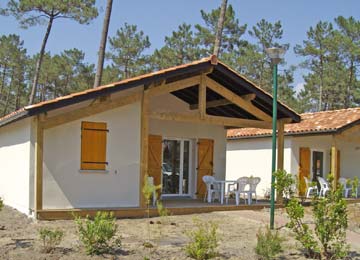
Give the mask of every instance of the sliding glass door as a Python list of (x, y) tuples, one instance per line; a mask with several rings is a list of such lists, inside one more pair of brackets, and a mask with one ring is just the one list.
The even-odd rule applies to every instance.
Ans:
[(163, 141), (162, 178), (162, 195), (189, 195), (190, 173), (191, 142), (190, 140), (180, 139), (166, 139)]

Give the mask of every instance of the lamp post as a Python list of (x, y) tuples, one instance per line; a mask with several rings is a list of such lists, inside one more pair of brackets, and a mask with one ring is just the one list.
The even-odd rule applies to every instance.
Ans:
[(273, 105), (272, 128), (272, 160), (271, 183), (271, 197), (270, 220), (270, 229), (274, 229), (274, 221), (275, 199), (275, 186), (274, 188), (275, 178), (274, 173), (276, 169), (276, 141), (277, 119), (277, 66), (284, 56), (286, 49), (273, 47), (265, 50), (270, 59), (273, 67)]

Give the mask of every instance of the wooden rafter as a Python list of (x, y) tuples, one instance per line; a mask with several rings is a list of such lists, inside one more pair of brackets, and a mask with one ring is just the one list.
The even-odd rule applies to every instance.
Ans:
[(199, 88), (198, 93), (198, 94), (199, 114), (201, 119), (205, 118), (206, 114), (206, 76), (203, 74), (202, 73), (200, 80)]
[[(218, 99), (220, 100), (215, 100), (206, 102), (206, 108), (211, 108), (215, 107), (228, 105), (233, 104), (233, 103), (226, 99)], [(254, 100), (256, 98), (256, 94), (248, 94), (240, 96), (245, 100), (248, 101)], [(199, 108), (198, 104), (192, 104), (194, 105), (190, 105), (190, 109), (193, 110), (195, 110)]]
[(149, 116), (150, 118), (160, 120), (164, 120), (177, 121), (197, 123), (211, 124), (218, 125), (234, 127), (247, 127), (262, 128), (269, 129), (272, 127), (270, 122), (246, 119), (235, 118), (216, 116), (206, 115), (202, 120), (198, 115), (174, 113), (172, 112), (152, 112)]
[(175, 91), (193, 86), (199, 84), (201, 76), (197, 75), (198, 76), (195, 76), (184, 79), (169, 83), (158, 85), (160, 86), (154, 86), (150, 87), (145, 91), (148, 92), (148, 96), (151, 97), (168, 93)]
[(224, 87), (220, 84), (212, 79), (208, 77), (207, 78), (207, 87), (208, 87), (214, 91), (230, 101), (244, 110), (258, 118), (258, 119), (270, 122), (273, 118), (267, 114), (260, 109), (255, 106), (250, 102), (244, 99), (243, 98)]

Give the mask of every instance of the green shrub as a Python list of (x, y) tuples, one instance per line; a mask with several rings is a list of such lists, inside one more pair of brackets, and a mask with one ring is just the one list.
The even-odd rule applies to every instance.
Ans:
[(294, 192), (293, 188), (295, 183), (295, 181), (292, 174), (290, 173), (288, 173), (284, 170), (279, 170), (273, 173), (276, 179), (276, 181), (274, 184), (274, 186), (278, 194), (284, 198), (287, 199), (293, 196)]
[(320, 255), (320, 251), (317, 240), (315, 238), (308, 225), (303, 222), (304, 214), (304, 208), (297, 200), (293, 198), (288, 203), (286, 206), (286, 211), (289, 217), (290, 221), (287, 226), (292, 229), (295, 234), (295, 238), (301, 243), (305, 250), (305, 254), (310, 257), (314, 258), (318, 258)]
[(198, 220), (193, 221), (196, 225), (196, 229), (186, 232), (186, 234), (191, 241), (185, 246), (185, 250), (188, 256), (194, 259), (201, 260), (209, 259), (217, 256), (217, 251), (216, 251), (218, 244), (218, 240), (217, 230), (218, 226), (212, 222), (202, 222)]
[(335, 190), (331, 190), (326, 197), (315, 201), (313, 211), (315, 223), (315, 233), (321, 244), (322, 254), (325, 259), (342, 259), (348, 255), (348, 246), (346, 242), (346, 230), (348, 226), (347, 215), (347, 206), (345, 201), (343, 198), (343, 193), (342, 188), (338, 188)]
[(274, 259), (276, 255), (283, 251), (282, 250), (281, 243), (283, 242), (283, 238), (281, 238), (278, 232), (279, 231), (271, 231), (268, 226), (267, 226), (265, 231), (263, 233), (261, 229), (260, 228), (257, 234), (257, 244), (255, 248), (255, 252), (259, 257), (259, 259), (266, 260)]
[(0, 212), (2, 210), (3, 206), (3, 201), (1, 197), (0, 198)]
[(60, 244), (64, 235), (64, 233), (60, 230), (52, 230), (45, 228), (41, 228), (39, 231), (39, 236), (42, 241), (43, 245), (43, 251), (47, 253), (53, 252), (57, 245), (58, 246)]
[(85, 248), (87, 254), (93, 255), (94, 254), (100, 254), (109, 252), (115, 247), (121, 247), (121, 238), (116, 236), (117, 228), (116, 219), (114, 218), (113, 213), (103, 212), (97, 212), (94, 220), (91, 220), (88, 215), (85, 220), (81, 220), (80, 218), (76, 218), (75, 221), (76, 222), (80, 238), (80, 240), (83, 244)]
[[(334, 190), (330, 186), (330, 190), (325, 198), (319, 198), (313, 201), (313, 215), (315, 227), (314, 232), (309, 229), (308, 225), (303, 223), (304, 213), (304, 208), (299, 202), (293, 199), (287, 205), (286, 209), (290, 219), (288, 226), (295, 232), (297, 240), (301, 242), (310, 257), (330, 260), (339, 259), (344, 259), (348, 254), (349, 247), (346, 242), (346, 230), (348, 225), (347, 216), (347, 209), (342, 190), (341, 185)], [(333, 179), (330, 175), (328, 181), (331, 185)]]

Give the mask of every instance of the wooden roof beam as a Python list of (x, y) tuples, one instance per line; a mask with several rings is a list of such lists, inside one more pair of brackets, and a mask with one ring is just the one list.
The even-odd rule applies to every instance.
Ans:
[(246, 100), (240, 96), (234, 93), (209, 77), (207, 77), (207, 86), (214, 91), (241, 108), (251, 114), (258, 118), (258, 119), (270, 122), (273, 118), (260, 109), (255, 106), (249, 101)]
[[(233, 103), (226, 99), (221, 99), (217, 100), (209, 101), (206, 103), (206, 108), (211, 108), (215, 107), (228, 105), (233, 104)], [(256, 94), (248, 94), (240, 96), (245, 100), (248, 101), (254, 100), (256, 98)], [(195, 110), (199, 108), (198, 104), (194, 104), (190, 105), (190, 110)]]
[(149, 117), (152, 119), (172, 121), (177, 121), (195, 123), (200, 123), (218, 125), (234, 127), (249, 127), (258, 128), (271, 129), (272, 126), (270, 122), (255, 120), (235, 118), (216, 116), (206, 115), (202, 120), (199, 115), (195, 114), (194, 115), (190, 114), (179, 113), (167, 112), (150, 112)]

